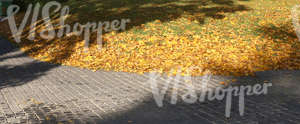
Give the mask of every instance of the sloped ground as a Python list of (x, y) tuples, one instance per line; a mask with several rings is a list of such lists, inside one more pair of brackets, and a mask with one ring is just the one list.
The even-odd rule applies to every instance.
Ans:
[[(60, 123), (84, 123), (115, 124), (174, 124), (223, 124), (227, 123), (234, 124), (268, 124), (272, 123), (281, 124), (296, 124), (300, 123), (300, 87), (299, 83), (300, 71), (269, 71), (256, 73), (257, 77), (235, 77), (213, 76), (208, 83), (208, 87), (214, 88), (220, 86), (220, 82), (235, 79), (237, 81), (231, 85), (244, 85), (248, 84), (253, 85), (257, 83), (269, 82), (273, 84), (267, 95), (251, 96), (245, 98), (245, 115), (241, 117), (238, 111), (238, 98), (234, 98), (232, 106), (231, 118), (225, 118), (225, 100), (219, 101), (208, 101), (200, 103), (188, 104), (180, 101), (175, 105), (171, 105), (169, 98), (164, 101), (164, 107), (160, 108), (156, 105), (151, 92), (149, 81), (149, 75), (139, 75), (120, 72), (112, 72), (100, 71), (94, 72), (84, 69), (80, 69), (67, 66), (61, 66), (37, 61), (28, 57), (7, 41), (0, 39), (0, 123), (43, 123), (47, 124)], [(204, 77), (194, 77), (193, 82), (196, 88), (201, 88)], [(163, 86), (165, 77), (160, 77), (158, 83)], [(184, 84), (181, 81), (180, 86)]]

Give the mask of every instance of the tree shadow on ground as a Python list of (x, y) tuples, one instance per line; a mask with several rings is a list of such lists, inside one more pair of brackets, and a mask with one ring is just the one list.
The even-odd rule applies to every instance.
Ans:
[(1, 39), (0, 40), (0, 56), (2, 56), (8, 53), (13, 52), (17, 50), (17, 46), (10, 43)]
[(281, 57), (280, 61), (275, 63), (276, 62), (270, 62), (270, 65), (265, 65), (268, 66), (279, 66), (275, 69), (289, 69), (287, 70), (296, 69), (300, 69), (300, 63), (299, 65), (300, 59), (300, 50), (299, 52), (300, 44), (300, 39), (298, 39), (293, 26), (291, 23), (287, 22), (277, 26), (273, 25), (275, 24), (270, 24), (262, 26), (256, 30), (258, 34), (261, 38), (270, 40), (275, 45), (273, 46), (277, 46), (277, 49), (288, 54), (284, 57)]
[[(34, 61), (35, 62), (24, 63), (20, 65), (1, 65), (0, 68), (1, 72), (0, 70), (1, 77), (0, 86), (1, 88), (13, 86), (16, 86), (28, 83), (29, 82), (33, 81), (41, 76), (45, 75), (47, 71), (48, 71), (58, 66), (56, 65), (50, 64), (42, 62)], [(17, 57), (12, 57), (15, 58)]]
[[(74, 2), (71, 0), (67, 3), (70, 3), (71, 13), (73, 14), (73, 18), (69, 19), (70, 22), (80, 22), (85, 23), (91, 21), (111, 21), (117, 19), (129, 19), (132, 21), (126, 29), (129, 30), (136, 26), (140, 26), (149, 22), (152, 22), (156, 20), (160, 20), (162, 22), (166, 22), (174, 20), (188, 14), (195, 16), (194, 18), (204, 23), (204, 19), (208, 17), (219, 19), (225, 13), (232, 13), (240, 11), (247, 11), (251, 9), (246, 6), (237, 4), (234, 0), (132, 0), (122, 1), (118, 0), (104, 1), (90, 1), (92, 0), (84, 1), (82, 0)], [(92, 17), (89, 15), (94, 15)]]
[[(299, 104), (300, 97), (298, 93), (297, 96), (293, 96), (289, 93), (282, 94), (277, 90), (288, 90), (293, 87), (292, 85), (280, 87), (277, 82), (278, 80), (278, 74), (282, 77), (290, 75), (287, 73), (261, 73), (261, 78), (243, 77), (238, 78), (238, 83), (232, 85), (232, 86), (251, 85), (260, 84), (269, 79), (275, 79), (272, 81), (268, 80), (275, 85), (268, 90), (268, 94), (264, 95), (245, 96), (245, 111), (244, 116), (240, 116), (239, 109), (239, 99), (236, 95), (232, 100), (231, 113), (231, 118), (226, 118), (225, 115), (226, 97), (222, 100), (206, 100), (203, 102), (198, 102), (189, 104), (180, 99), (180, 95), (178, 96), (178, 100), (176, 104), (170, 104), (171, 94), (168, 94), (164, 100), (163, 107), (158, 107), (154, 99), (151, 94), (147, 97), (140, 101), (136, 102), (137, 106), (129, 109), (125, 108), (121, 111), (108, 115), (103, 118), (91, 117), (87, 120), (82, 120), (89, 123), (110, 124), (114, 124), (118, 123), (123, 124), (128, 123), (141, 124), (139, 123), (148, 124), (195, 124), (193, 123), (209, 124), (216, 123), (221, 124), (244, 123), (288, 123), (295, 124), (300, 122), (300, 102)], [(47, 120), (43, 118), (41, 123), (72, 123), (67, 120), (61, 121), (61, 117), (69, 116), (73, 122), (81, 123), (78, 118), (73, 118), (78, 115), (75, 115), (62, 113), (52, 114), (56, 110), (54, 109), (47, 112), (42, 112), (45, 105), (42, 104), (38, 105), (34, 105), (25, 109), (31, 109), (34, 110), (30, 112), (43, 113), (46, 115), (37, 115), (41, 117), (46, 116), (51, 118)], [(291, 78), (296, 82), (299, 77), (299, 70)], [(200, 96), (201, 92), (196, 92), (198, 97)], [(33, 113), (31, 118), (37, 118)], [(88, 115), (87, 112), (79, 112), (82, 113)], [(35, 122), (39, 122), (37, 119)]]
[[(300, 97), (300, 93), (299, 80), (300, 70), (279, 70), (275, 71), (274, 70), (270, 71), (255, 72), (255, 76), (233, 77), (237, 80), (235, 83), (231, 83), (232, 86), (239, 86), (243, 85), (244, 86), (251, 85), (253, 86), (259, 84), (263, 85), (264, 84), (273, 84), (268, 90), (267, 95), (263, 96), (249, 96), (248, 99), (256, 104), (257, 114), (258, 116), (262, 116), (258, 122), (263, 123), (299, 123), (300, 121), (299, 114), (300, 116), (300, 102), (299, 104)], [(263, 111), (269, 114), (265, 115), (259, 113)], [(246, 107), (247, 109), (247, 102)]]
[[(287, 22), (280, 25), (268, 24), (254, 28), (253, 32), (254, 37), (260, 37), (260, 42), (249, 41), (257, 44), (251, 44), (251, 49), (254, 49), (253, 54), (250, 54), (246, 57), (251, 58), (244, 62), (248, 65), (240, 66), (229, 63), (228, 64), (220, 63), (213, 66), (216, 68), (210, 68), (210, 72), (219, 72), (219, 70), (223, 70), (222, 71), (221, 75), (233, 75), (238, 76), (253, 75), (256, 71), (279, 70), (300, 70), (300, 39), (298, 39), (293, 27), (293, 24)], [(217, 63), (213, 61), (215, 60), (211, 60), (207, 63)], [(228, 74), (224, 74), (223, 72), (228, 72)], [(239, 57), (243, 57), (245, 56), (239, 56)]]
[[(251, 9), (246, 6), (237, 4), (235, 0), (128, 0), (124, 1), (118, 0), (97, 1), (93, 0), (70, 0), (63, 4), (70, 6), (71, 12), (70, 17), (65, 21), (71, 25), (77, 22), (84, 24), (88, 22), (98, 22), (111, 21), (117, 19), (130, 19), (131, 21), (126, 27), (126, 31), (136, 27), (140, 27), (144, 24), (158, 20), (162, 22), (167, 22), (175, 20), (179, 18), (187, 15), (191, 16), (191, 20), (197, 20), (200, 24), (204, 24), (206, 18), (221, 19), (225, 17), (224, 13), (232, 13), (240, 11), (247, 11)], [(81, 37), (73, 36), (75, 37), (66, 37), (49, 41), (41, 40), (38, 42), (34, 42), (25, 40), (26, 36), (23, 37), (24, 41), (23, 46), (32, 47), (25, 52), (30, 53), (37, 53), (41, 52), (46, 49), (54, 42), (59, 42), (65, 46), (53, 53), (51, 53), (51, 62), (59, 63), (69, 58), (73, 52), (75, 46), (77, 42), (83, 42)], [(96, 39), (93, 34), (91, 38), (92, 43), (95, 43)], [(17, 17), (21, 20), (23, 18)], [(105, 45), (105, 39), (103, 39), (104, 43)], [(27, 29), (26, 32), (30, 32)], [(41, 44), (39, 45), (33, 45), (35, 44)], [(103, 33), (108, 33), (111, 31)]]
[(38, 78), (41, 76), (45, 75), (46, 72), (58, 66), (58, 65), (51, 64), (37, 61), (31, 59), (27, 57), (27, 55), (19, 50), (16, 46), (11, 44), (10, 42), (6, 40), (0, 39), (1, 44), (0, 49), (0, 78), (0, 85), (1, 89), (5, 87), (16, 86), (20, 85), (25, 84)]

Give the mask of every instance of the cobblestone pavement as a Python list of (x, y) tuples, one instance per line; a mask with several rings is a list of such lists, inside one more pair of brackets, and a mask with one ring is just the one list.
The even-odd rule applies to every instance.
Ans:
[[(200, 89), (208, 78), (208, 87), (212, 88), (221, 87), (219, 82), (234, 79), (238, 80), (231, 85), (251, 85), (268, 82), (273, 84), (266, 95), (245, 96), (245, 111), (244, 116), (240, 116), (239, 109), (238, 98), (234, 96), (231, 111), (231, 117), (225, 118), (225, 111), (226, 99), (222, 100), (216, 100), (192, 103), (190, 104), (184, 102), (179, 98), (176, 104), (171, 104), (171, 87), (167, 92), (166, 98), (163, 103), (163, 107), (158, 107), (154, 99), (149, 81), (149, 74), (141, 75), (118, 72), (111, 72), (101, 71), (93, 72), (88, 70), (71, 67), (63, 66), (36, 61), (28, 57), (5, 40), (0, 40), (0, 123), (47, 123), (51, 124), (58, 123), (84, 123), (115, 124), (217, 124), (223, 124), (227, 123), (234, 124), (300, 124), (300, 71), (275, 71), (259, 72), (256, 77), (231, 77), (213, 76), (209, 79), (207, 76), (199, 77), (193, 77), (192, 84), (196, 87)], [(187, 83), (179, 82), (178, 95), (182, 95), (187, 92), (183, 86)], [(165, 86), (167, 78), (163, 76), (158, 78), (158, 86)], [(200, 90), (196, 92), (200, 97)]]

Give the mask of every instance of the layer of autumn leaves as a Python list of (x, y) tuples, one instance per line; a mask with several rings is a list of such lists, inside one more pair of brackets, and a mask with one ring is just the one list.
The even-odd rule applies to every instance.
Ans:
[[(163, 22), (156, 20), (152, 22), (146, 23), (123, 32), (111, 32), (103, 35), (105, 43), (101, 51), (98, 50), (96, 42), (92, 44), (88, 52), (84, 52), (83, 48), (84, 44), (81, 37), (67, 37), (50, 41), (39, 39), (32, 41), (25, 40), (19, 46), (32, 57), (43, 61), (47, 61), (60, 64), (85, 68), (93, 70), (103, 70), (142, 73), (154, 71), (162, 72), (168, 72), (173, 69), (179, 68), (184, 72), (188, 71), (192, 67), (196, 68), (192, 71), (192, 75), (203, 75), (208, 69), (210, 73), (224, 75), (252, 75), (254, 72), (267, 70), (286, 69), (300, 69), (300, 42), (295, 33), (290, 16), (290, 4), (284, 1), (278, 1), (277, 6), (266, 6), (268, 3), (256, 5), (267, 0), (254, 0), (251, 3), (244, 2), (253, 10), (233, 13), (219, 13), (225, 16), (223, 19), (205, 18), (205, 23), (202, 24), (197, 20), (190, 19), (196, 15), (188, 14), (168, 22)], [(2, 23), (0, 26), (8, 28), (6, 23)], [(0, 31), (4, 34), (8, 29)], [(92, 39), (95, 39), (95, 34), (93, 34)]]

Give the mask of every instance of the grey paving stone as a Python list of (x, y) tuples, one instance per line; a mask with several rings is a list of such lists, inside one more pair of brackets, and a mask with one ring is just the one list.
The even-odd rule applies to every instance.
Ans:
[[(94, 72), (84, 69), (77, 68), (46, 63), (34, 60), (24, 54), (14, 45), (5, 40), (1, 39), (0, 42), (0, 123), (43, 123), (47, 124), (60, 123), (80, 124), (85, 123), (114, 124), (123, 124), (127, 123), (138, 124), (230, 124), (300, 124), (300, 71), (285, 70), (258, 72), (255, 77), (212, 76), (208, 82), (208, 88), (224, 87), (218, 82), (237, 79), (237, 83), (232, 83), (232, 86), (253, 85), (260, 83), (268, 82), (273, 84), (267, 95), (245, 96), (245, 112), (244, 116), (240, 116), (239, 111), (239, 97), (233, 97), (233, 101), (230, 118), (225, 118), (225, 111), (226, 99), (220, 101), (216, 100), (211, 101), (207, 100), (203, 102), (198, 101), (190, 104), (185, 102), (178, 96), (176, 105), (171, 103), (174, 80), (166, 92), (167, 94), (163, 102), (163, 107), (158, 107), (153, 96), (149, 74), (140, 75), (122, 72), (114, 72), (100, 71)], [(197, 98), (201, 93), (204, 79), (207, 79), (204, 76), (192, 77), (192, 83), (196, 91)], [(178, 85), (178, 95), (181, 96), (187, 93), (186, 84), (183, 80), (179, 80)], [(168, 77), (162, 76), (157, 79), (157, 83), (160, 88), (165, 87)]]

